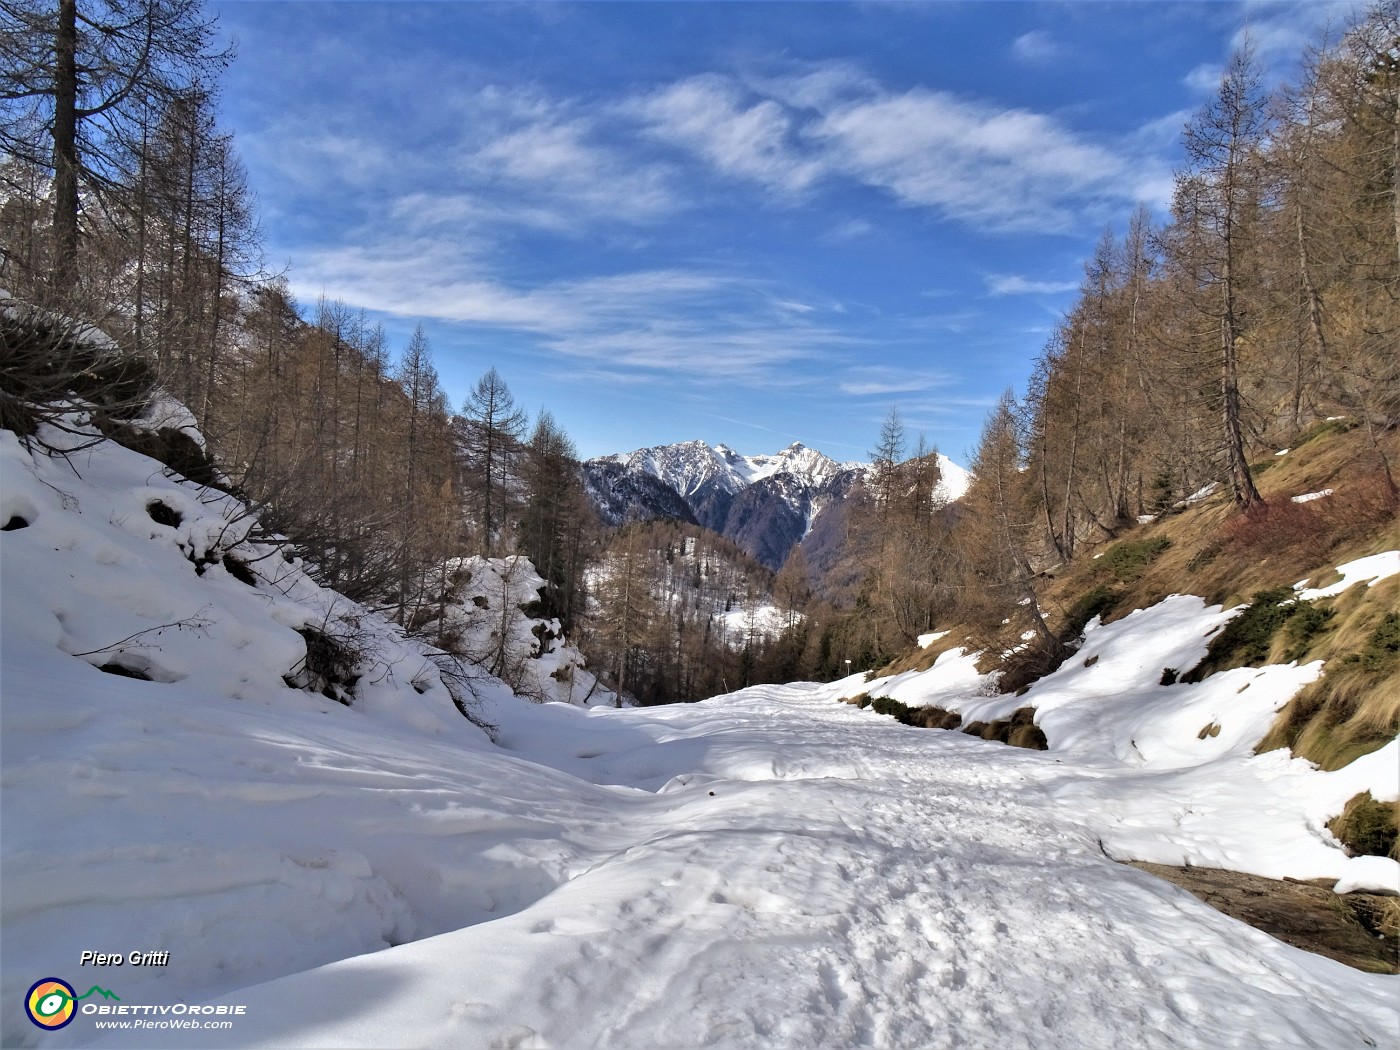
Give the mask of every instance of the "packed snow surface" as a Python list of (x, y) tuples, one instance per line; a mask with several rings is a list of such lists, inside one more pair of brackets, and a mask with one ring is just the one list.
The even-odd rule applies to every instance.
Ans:
[[(48, 713), (5, 736), (48, 747), (5, 763), (33, 807), (7, 803), (7, 838), (20, 823), (26, 870), (6, 877), (6, 998), (12, 1002), (39, 976), (78, 977), (77, 953), (93, 945), (171, 950), (170, 970), (103, 972), (125, 1004), (220, 998), (247, 1008), (230, 1031), (108, 1031), (101, 1046), (749, 1046), (1244, 1047), (1394, 1045), (1398, 979), (1367, 975), (1288, 947), (1203, 905), (1183, 891), (1107, 859), (1099, 844), (1105, 804), (1119, 785), (1109, 771), (943, 732), (910, 729), (831, 700), (828, 687), (763, 687), (689, 707), (617, 712), (501, 705), (505, 750), (466, 748), (355, 718), (302, 711), (249, 711), (232, 702), (126, 692), (83, 699), (24, 680)], [(70, 1045), (99, 1035), (88, 1018), (41, 1044)], [(8, 1022), (7, 1044), (41, 1042), (22, 1018)]]
[[(1393, 1047), (1400, 979), (1365, 974), (1287, 946), (1110, 857), (1167, 859), (1371, 885), (1393, 878), (1393, 860), (1348, 860), (1323, 825), (1354, 792), (1400, 796), (1397, 743), (1330, 774), (1280, 752), (1253, 757), (1251, 739), (1317, 665), (1222, 672), (1195, 686), (1160, 686), (1162, 666), (1186, 667), (1229, 613), (1182, 596), (1107, 626), (1091, 624), (1081, 655), (1021, 698), (990, 696), (970, 654), (952, 649), (925, 672), (880, 681), (759, 687), (689, 706), (621, 711), (523, 702), (493, 679), (476, 679), (477, 713), (498, 725), (495, 743), (459, 714), (425, 647), (311, 581), (296, 563), (250, 539), (236, 501), (165, 477), (151, 461), (105, 443), (68, 461), (31, 456), (3, 434), (4, 513), (25, 523), (0, 534), (3, 575), (3, 867), (0, 1040), (7, 1046), (868, 1047)], [(16, 1005), (46, 976), (113, 991), (122, 1007), (203, 1002), (244, 1009), (227, 1030), (96, 1027), (102, 1015), (82, 1013), (62, 1031), (41, 1032)], [(1030, 752), (943, 731), (913, 729), (836, 699), (874, 688), (994, 718), (1031, 702), (1053, 750)], [(356, 633), (368, 649), (348, 706), (297, 685), (307, 628)], [(168, 966), (79, 967), (81, 952), (169, 952)], [(115, 661), (153, 681), (100, 672)]]

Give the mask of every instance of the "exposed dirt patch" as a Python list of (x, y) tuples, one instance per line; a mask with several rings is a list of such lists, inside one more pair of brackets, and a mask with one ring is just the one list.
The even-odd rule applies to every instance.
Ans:
[(1141, 862), (1128, 862), (1135, 867), (1180, 886), (1218, 910), (1294, 946), (1327, 957), (1366, 972), (1400, 974), (1400, 936), (1382, 932), (1386, 925), (1384, 915), (1395, 898), (1359, 893), (1336, 895), (1326, 880), (1307, 882), (1288, 880), (1280, 881), (1226, 870), (1195, 867), (1181, 867)]

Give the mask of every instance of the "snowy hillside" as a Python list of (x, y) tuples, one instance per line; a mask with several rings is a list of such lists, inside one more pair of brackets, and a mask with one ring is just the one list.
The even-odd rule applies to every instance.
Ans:
[[(1335, 878), (1345, 887), (1365, 886), (1400, 895), (1400, 863), (1386, 857), (1350, 857), (1325, 826), (1354, 795), (1368, 790), (1376, 800), (1400, 800), (1400, 738), (1332, 773), (1281, 750), (1254, 755), (1279, 710), (1305, 685), (1320, 676), (1322, 663), (1274, 665), (1217, 672), (1196, 684), (1163, 684), (1163, 668), (1191, 668), (1206, 655), (1209, 638), (1244, 607), (1224, 611), (1193, 596), (1177, 595), (1107, 626), (1091, 621), (1082, 647), (1065, 665), (1018, 695), (997, 694), (989, 677), (976, 671), (977, 655), (958, 648), (942, 653), (930, 670), (873, 679), (856, 676), (837, 688), (844, 695), (890, 696), (910, 707), (937, 707), (960, 715), (964, 725), (993, 723), (1030, 708), (1052, 755), (1102, 770), (1103, 781), (1065, 782), (1056, 793), (1076, 808), (1088, 801), (1104, 815), (1102, 842), (1118, 858), (1225, 868), (1276, 878)], [(1391, 552), (1383, 564), (1369, 579), (1400, 573), (1400, 552)]]

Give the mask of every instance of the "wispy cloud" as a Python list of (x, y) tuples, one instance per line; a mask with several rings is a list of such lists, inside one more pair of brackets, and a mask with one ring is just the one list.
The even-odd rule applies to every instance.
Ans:
[(308, 299), (322, 294), (379, 312), (517, 332), (532, 338), (540, 349), (610, 371), (633, 369), (705, 379), (750, 380), (773, 384), (802, 380), (782, 374), (784, 367), (849, 344), (849, 338), (808, 318), (815, 309), (776, 293), (765, 284), (736, 277), (677, 269), (628, 272), (571, 281), (558, 280), (528, 287), (509, 284), (477, 269), (449, 243), (412, 240), (326, 250), (310, 253), (294, 275), (293, 292)]
[(1132, 137), (1111, 145), (1079, 134), (1052, 116), (1024, 109), (1000, 107), (925, 88), (892, 93), (845, 62), (793, 76), (743, 81), (714, 72), (694, 76), (634, 100), (620, 108), (640, 120), (647, 136), (693, 154), (720, 176), (757, 183), (782, 196), (800, 199), (831, 180), (841, 179), (884, 190), (902, 204), (931, 209), (945, 217), (996, 231), (1064, 231), (1087, 209), (1133, 201), (1138, 198), (1146, 166)]
[(1187, 73), (1182, 82), (1194, 93), (1207, 97), (1215, 95), (1219, 90), (1224, 67), (1217, 63), (1204, 63), (1195, 67)]
[(1231, 41), (1231, 48), (1241, 48), (1247, 43), (1252, 45), (1259, 60), (1267, 66), (1287, 65), (1295, 62), (1306, 46), (1314, 41), (1319, 25), (1330, 25), (1335, 34), (1352, 21), (1362, 6), (1350, 0), (1314, 0), (1308, 3), (1293, 3), (1286, 0), (1259, 0), (1241, 5), (1245, 13), (1244, 25), (1235, 33)]
[(772, 99), (748, 99), (734, 79), (715, 74), (702, 74), (674, 84), (634, 103), (633, 111), (641, 118), (651, 136), (691, 150), (712, 164), (721, 174), (755, 181), (773, 190), (791, 194), (801, 193), (823, 174), (824, 166), (819, 159), (803, 156), (793, 139), (794, 119), (788, 110)]
[(1071, 228), (1077, 212), (1094, 199), (1130, 197), (1133, 179), (1126, 158), (1067, 129), (1051, 117), (1021, 109), (1000, 109), (945, 93), (918, 89), (897, 95), (885, 95), (851, 103), (827, 115), (815, 132), (830, 146), (832, 161), (868, 184), (884, 188), (905, 204), (931, 208), (943, 215), (990, 229), (1057, 231)]
[(1049, 63), (1061, 57), (1063, 50), (1052, 34), (1044, 30), (1033, 30), (1016, 38), (1011, 47), (1011, 52), (1014, 58), (1023, 63), (1036, 65)]
[[(364, 190), (377, 184), (395, 169), (395, 159), (383, 143), (368, 136), (334, 133), (313, 119), (287, 116), (254, 132), (241, 135), (238, 148), (256, 162), (297, 186), (323, 188), (329, 185)], [(287, 141), (297, 142), (297, 149), (286, 149)]]
[(856, 240), (869, 235), (874, 232), (875, 227), (869, 221), (862, 219), (850, 219), (840, 223), (829, 232), (828, 238), (837, 242)]
[(1018, 295), (1036, 295), (1059, 294), (1075, 290), (1079, 285), (1074, 282), (1035, 280), (1019, 275), (988, 274), (984, 277), (989, 295), (995, 296)]
[(673, 188), (673, 172), (659, 163), (638, 163), (623, 150), (607, 148), (590, 139), (594, 128), (589, 120), (554, 121), (547, 118), (513, 129), (493, 139), (469, 158), (468, 169), (515, 198), (534, 199), (534, 215), (556, 228), (602, 219), (634, 223), (649, 222), (677, 210), (682, 204)]
[(870, 366), (849, 370), (839, 384), (839, 391), (850, 396), (879, 396), (903, 393), (917, 393), (952, 384), (956, 378), (944, 372), (920, 372), (886, 366)]

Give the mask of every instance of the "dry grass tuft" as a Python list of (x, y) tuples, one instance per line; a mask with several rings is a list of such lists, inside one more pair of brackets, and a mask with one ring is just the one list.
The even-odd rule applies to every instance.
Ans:
[(1368, 791), (1357, 795), (1348, 801), (1342, 813), (1326, 825), (1334, 836), (1345, 845), (1351, 856), (1387, 856), (1400, 861), (1400, 802), (1378, 802)]
[(1255, 750), (1262, 752), (1283, 746), (1329, 770), (1338, 769), (1358, 757), (1381, 748), (1400, 733), (1400, 614), (1394, 611), (1400, 604), (1400, 578), (1392, 578), (1370, 586), (1357, 585), (1322, 607), (1332, 608), (1331, 628), (1309, 648), (1308, 655), (1326, 660), (1323, 677), (1301, 690), (1283, 710), (1266, 737)]

